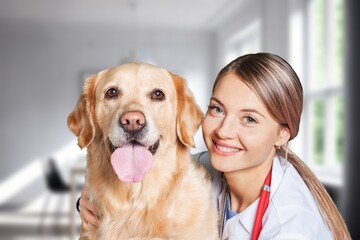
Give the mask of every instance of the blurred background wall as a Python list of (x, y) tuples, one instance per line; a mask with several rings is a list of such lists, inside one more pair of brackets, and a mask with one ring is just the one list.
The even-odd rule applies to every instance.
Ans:
[[(290, 62), (302, 80), (305, 92), (304, 111), (300, 134), (290, 145), (315, 172), (328, 189), (341, 211), (346, 208), (345, 204), (352, 191), (343, 192), (347, 182), (345, 169), (351, 169), (345, 150), (352, 152), (346, 145), (346, 130), (353, 126), (345, 126), (344, 117), (348, 111), (343, 89), (351, 80), (345, 73), (345, 44), (347, 40), (346, 27), (351, 25), (345, 20), (356, 21), (347, 15), (346, 3), (350, 3), (353, 12), (360, 8), (349, 0), (216, 0), (122, 0), (88, 1), (2, 0), (0, 4), (0, 148), (1, 157), (0, 178), (0, 223), (0, 236), (14, 237), (16, 231), (5, 231), (12, 224), (18, 229), (24, 226), (19, 217), (24, 212), (34, 218), (46, 215), (51, 189), (46, 179), (46, 168), (49, 158), (53, 159), (65, 184), (70, 184), (74, 163), (84, 165), (84, 152), (77, 148), (75, 138), (67, 128), (66, 119), (76, 103), (86, 77), (106, 68), (133, 61), (143, 61), (164, 67), (185, 77), (205, 113), (213, 82), (217, 73), (227, 62), (242, 54), (261, 51), (266, 51), (278, 54)], [(65, 225), (68, 212), (73, 210), (74, 201), (63, 196), (54, 209), (64, 208)], [(197, 147), (193, 152), (205, 150), (200, 130), (196, 137)], [(43, 220), (36, 220), (35, 228), (39, 228)], [(15, 213), (14, 222), (7, 220)], [(36, 234), (30, 229), (23, 234)], [(347, 46), (348, 52), (352, 52), (352, 46)], [(352, 221), (353, 227), (358, 222)]]

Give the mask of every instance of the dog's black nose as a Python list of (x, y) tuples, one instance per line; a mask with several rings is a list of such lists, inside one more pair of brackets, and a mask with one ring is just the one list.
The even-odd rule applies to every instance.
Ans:
[(141, 130), (144, 127), (145, 123), (145, 117), (143, 113), (138, 111), (129, 111), (131, 112), (126, 112), (121, 115), (120, 120), (120, 126), (124, 128), (127, 131), (132, 132)]

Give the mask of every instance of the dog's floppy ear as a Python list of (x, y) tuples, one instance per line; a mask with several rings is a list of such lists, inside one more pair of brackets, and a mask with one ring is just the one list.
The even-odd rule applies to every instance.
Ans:
[(67, 119), (67, 123), (70, 130), (77, 136), (78, 140), (78, 144), (81, 149), (87, 146), (91, 143), (95, 136), (95, 89), (97, 80), (97, 76), (91, 76), (86, 80), (83, 91), (74, 109), (70, 114)]
[(180, 141), (185, 145), (189, 147), (195, 147), (194, 136), (199, 127), (201, 123), (203, 114), (200, 108), (197, 104), (193, 95), (189, 88), (188, 88), (184, 79), (176, 75), (172, 74), (171, 75), (173, 79), (176, 90), (177, 98), (177, 124), (176, 122), (177, 130), (177, 135)]

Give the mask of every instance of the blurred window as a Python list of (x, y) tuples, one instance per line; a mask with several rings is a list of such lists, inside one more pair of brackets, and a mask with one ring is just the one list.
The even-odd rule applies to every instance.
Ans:
[(298, 7), (292, 12), (290, 28), (291, 50), (291, 58), (294, 67), (303, 83), (304, 89), (304, 108), (300, 140), (295, 144), (300, 150), (301, 156), (307, 163), (312, 168), (322, 181), (330, 183), (341, 184), (344, 159), (344, 99), (343, 94), (344, 72), (344, 11), (343, 0), (308, 0), (303, 7)]

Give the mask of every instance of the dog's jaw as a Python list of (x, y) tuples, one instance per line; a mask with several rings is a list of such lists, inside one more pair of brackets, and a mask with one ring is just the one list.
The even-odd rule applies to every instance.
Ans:
[[(160, 140), (159, 138), (156, 142), (148, 147), (148, 151), (150, 151), (153, 156), (155, 155), (160, 144)], [(112, 144), (112, 143), (109, 139), (108, 141), (107, 140), (108, 144), (111, 154), (112, 153), (118, 148), (122, 146), (118, 146), (118, 147)], [(138, 143), (140, 142), (133, 140), (135, 141), (131, 141), (131, 143), (135, 144), (144, 145), (140, 143)]]

